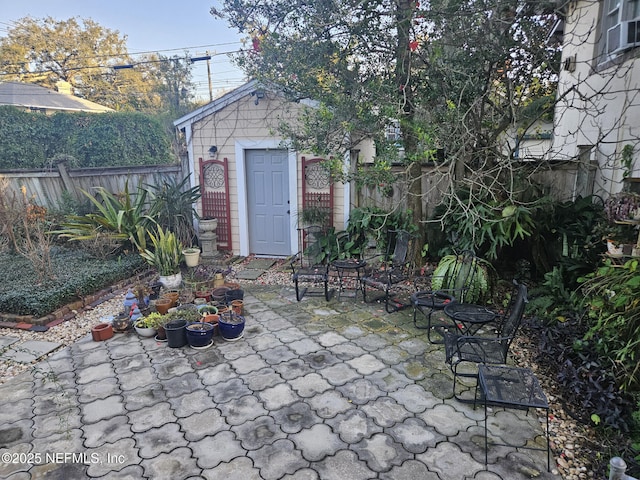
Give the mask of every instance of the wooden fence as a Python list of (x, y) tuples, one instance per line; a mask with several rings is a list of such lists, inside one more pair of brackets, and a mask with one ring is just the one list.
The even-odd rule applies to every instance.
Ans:
[(68, 169), (61, 163), (56, 169), (48, 170), (8, 170), (0, 171), (0, 181), (7, 181), (9, 193), (15, 193), (19, 195), (21, 188), (25, 187), (27, 196), (37, 204), (52, 209), (58, 208), (65, 197), (65, 192), (81, 202), (86, 202), (87, 198), (82, 194), (81, 189), (94, 194), (96, 187), (103, 187), (114, 194), (123, 191), (127, 181), (130, 192), (135, 192), (139, 184), (156, 185), (167, 179), (179, 181), (183, 178), (182, 174), (183, 168), (179, 165), (146, 165), (144, 166)]
[[(546, 162), (543, 169), (541, 164), (532, 162), (530, 175), (532, 179), (544, 187), (545, 193), (549, 195), (554, 199), (561, 202), (573, 200), (578, 196), (587, 196), (593, 193), (595, 173), (598, 163), (583, 164), (576, 162)], [(391, 211), (400, 208), (406, 210), (407, 206), (407, 188), (404, 169), (400, 167), (394, 167), (393, 172), (397, 181), (391, 186), (380, 185), (373, 187), (364, 187), (358, 190), (351, 202), (358, 206), (377, 206), (386, 211)], [(450, 172), (448, 167), (440, 167), (424, 166), (422, 173), (422, 195), (423, 211), (426, 217), (430, 217), (434, 213), (434, 209), (442, 200), (443, 195), (449, 187)]]
[[(4, 179), (8, 182), (9, 190), (19, 194), (21, 187), (25, 186), (27, 194), (36, 204), (54, 208), (59, 207), (64, 197), (64, 192), (68, 192), (77, 199), (84, 202), (86, 198), (82, 195), (81, 190), (92, 192), (98, 185), (114, 193), (121, 192), (128, 181), (129, 191), (136, 191), (138, 184), (156, 185), (167, 179), (180, 181), (187, 170), (184, 158), (181, 165), (165, 165), (125, 167), (66, 169), (63, 163), (53, 170), (30, 170), (0, 171), (0, 182)], [(581, 166), (576, 163), (564, 162), (555, 165), (549, 164), (545, 170), (539, 169), (532, 175), (537, 181), (546, 186), (547, 193), (557, 200), (564, 201), (573, 199), (578, 195), (586, 196), (592, 193), (595, 164)], [(387, 188), (383, 185), (372, 188), (365, 187), (355, 192), (351, 202), (352, 206), (368, 206), (375, 205), (389, 211), (401, 204), (406, 209), (406, 193), (405, 182), (399, 181)], [(422, 175), (423, 210), (429, 217), (440, 202), (444, 191), (448, 186), (449, 172), (447, 168), (425, 167)], [(396, 178), (401, 180), (403, 176), (401, 169), (396, 169)]]

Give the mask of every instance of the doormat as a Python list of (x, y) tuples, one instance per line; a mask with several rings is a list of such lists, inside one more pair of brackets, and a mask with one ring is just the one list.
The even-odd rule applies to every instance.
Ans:
[(237, 273), (236, 276), (237, 279), (253, 280), (257, 279), (270, 268), (274, 265), (276, 259), (261, 258), (251, 259), (245, 268)]

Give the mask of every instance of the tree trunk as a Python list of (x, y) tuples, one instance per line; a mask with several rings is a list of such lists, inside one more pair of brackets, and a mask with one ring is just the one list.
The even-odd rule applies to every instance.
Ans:
[[(396, 18), (397, 22), (396, 83), (398, 90), (399, 101), (400, 125), (405, 153), (405, 158), (408, 162), (407, 175), (408, 192), (407, 205), (411, 213), (412, 223), (419, 226), (423, 220), (422, 203), (421, 165), (417, 157), (417, 140), (413, 130), (415, 117), (414, 94), (414, 88), (411, 70), (412, 52), (410, 47), (412, 22), (416, 6), (415, 0), (399, 0), (397, 4)], [(419, 264), (421, 247), (424, 242), (424, 232), (419, 229), (417, 240), (411, 256), (417, 265)]]

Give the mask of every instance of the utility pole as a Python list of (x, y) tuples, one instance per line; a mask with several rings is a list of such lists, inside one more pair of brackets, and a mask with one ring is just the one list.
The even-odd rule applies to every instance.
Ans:
[(208, 81), (208, 85), (210, 101), (211, 102), (213, 101), (212, 84), (210, 66), (210, 62), (211, 56), (209, 51), (206, 51), (206, 56), (194, 57), (190, 58), (190, 61), (192, 64), (198, 61), (206, 60), (207, 71)]
[(213, 100), (212, 87), (212, 83), (210, 67), (210, 60), (211, 56), (209, 51), (207, 51), (206, 54), (207, 59), (206, 62), (208, 81), (208, 85), (210, 101), (211, 103)]

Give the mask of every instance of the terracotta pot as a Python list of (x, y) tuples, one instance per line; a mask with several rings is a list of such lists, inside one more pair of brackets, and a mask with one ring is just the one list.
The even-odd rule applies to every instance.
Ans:
[(113, 337), (114, 333), (112, 325), (107, 323), (101, 323), (91, 328), (92, 337), (94, 341), (103, 341)]
[(243, 300), (233, 300), (231, 303), (231, 308), (234, 313), (239, 316), (243, 315)]
[(163, 315), (166, 314), (171, 307), (172, 303), (172, 300), (168, 298), (161, 298), (156, 301), (155, 307), (157, 312)]
[(195, 293), (195, 297), (197, 298), (201, 298), (205, 299), (205, 303), (210, 302), (212, 297), (211, 295), (211, 291), (207, 290), (202, 290), (200, 291), (196, 291)]
[(208, 323), (217, 324), (219, 320), (219, 314), (207, 313), (202, 316), (202, 321), (206, 323)]
[(163, 298), (170, 299), (171, 301), (171, 307), (173, 307), (177, 306), (178, 300), (180, 296), (180, 295), (179, 291), (175, 290), (171, 290), (166, 292), (160, 297)]

